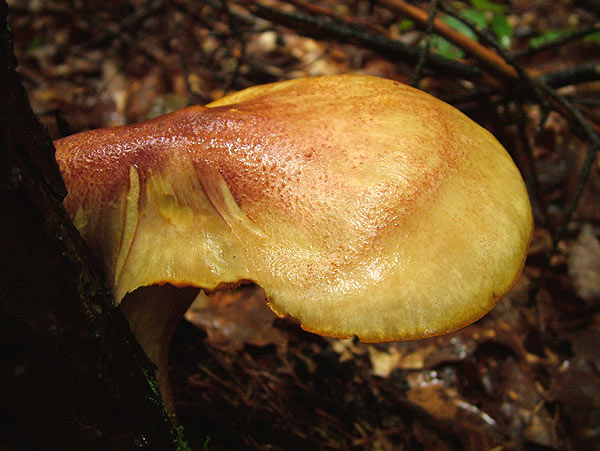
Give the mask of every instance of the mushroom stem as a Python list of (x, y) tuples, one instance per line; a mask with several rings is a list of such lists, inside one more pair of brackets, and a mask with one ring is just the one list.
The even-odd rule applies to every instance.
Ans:
[(169, 285), (160, 286), (142, 287), (127, 295), (121, 303), (120, 307), (139, 343), (148, 357), (157, 366), (156, 375), (163, 402), (168, 411), (173, 417), (173, 422), (176, 422), (175, 399), (168, 371), (168, 359), (171, 340), (178, 323), (198, 293), (198, 288), (193, 287), (179, 288)]

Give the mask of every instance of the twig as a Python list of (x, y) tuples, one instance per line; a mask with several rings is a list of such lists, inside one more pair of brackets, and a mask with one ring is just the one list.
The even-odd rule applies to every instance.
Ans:
[(543, 44), (536, 47), (529, 47), (529, 48), (513, 52), (511, 56), (514, 58), (523, 58), (530, 57), (538, 53), (565, 45), (576, 40), (587, 36), (596, 32), (600, 31), (600, 22), (589, 27), (576, 31)]
[(516, 111), (509, 109), (514, 122), (517, 126), (518, 136), (521, 142), (524, 155), (524, 160), (523, 168), (527, 168), (529, 177), (527, 177), (531, 182), (531, 191), (535, 197), (541, 211), (545, 224), (549, 226), (550, 224), (548, 209), (542, 195), (542, 192), (537, 170), (536, 169), (533, 148), (528, 136), (526, 128), (526, 116), (523, 103), (517, 100), (516, 105)]
[(349, 26), (356, 26), (366, 28), (373, 32), (384, 36), (388, 38), (390, 37), (386, 29), (369, 21), (358, 18), (348, 15), (339, 16), (329, 9), (318, 5), (300, 0), (282, 0), (287, 3), (291, 4), (313, 15), (319, 15), (328, 17), (333, 20)]
[(536, 127), (535, 138), (534, 136), (534, 141), (538, 139), (541, 135), (544, 129), (544, 127), (550, 116), (551, 110), (546, 108), (541, 108), (541, 112), (540, 119)]
[(577, 208), (579, 201), (588, 182), (596, 155), (600, 147), (599, 143), (592, 143), (588, 149), (579, 178), (578, 183), (565, 211), (561, 221), (552, 234), (552, 242), (546, 254), (546, 258), (540, 274), (537, 279), (533, 281), (529, 291), (529, 305), (536, 304), (537, 296), (542, 285), (546, 278), (552, 259), (558, 250), (558, 245), (566, 233), (569, 224)]
[(418, 88), (422, 77), (422, 73), (431, 44), (431, 36), (434, 28), (434, 24), (438, 0), (430, 0), (429, 11), (429, 16), (425, 38), (415, 70), (411, 79), (411, 85)]
[[(227, 3), (227, 9), (229, 10), (229, 14), (241, 23), (254, 26), (258, 26), (260, 21), (257, 17), (247, 13), (245, 9), (234, 3), (228, 4)], [(225, 0), (204, 0), (204, 2), (213, 8), (221, 11), (225, 8), (224, 3), (228, 2)]]
[(554, 72), (541, 75), (539, 78), (550, 87), (557, 88), (569, 85), (582, 83), (600, 80), (600, 62), (595, 62), (576, 67), (564, 69)]
[[(438, 18), (434, 18), (434, 24), (435, 32), (442, 36), (482, 62), (495, 70), (496, 74), (505, 78), (514, 79), (518, 78), (518, 72), (499, 55), (491, 51), (484, 46), (461, 33), (453, 29)], [(427, 12), (402, 0), (379, 0), (380, 4), (409, 17), (423, 26), (427, 28), (429, 21), (429, 16)]]
[(137, 8), (134, 13), (124, 18), (114, 27), (110, 27), (106, 30), (86, 43), (86, 47), (97, 47), (105, 44), (110, 40), (121, 36), (124, 30), (136, 30), (137, 27), (149, 17), (157, 13), (165, 7), (163, 0), (154, 0), (143, 7)]
[(246, 58), (246, 44), (245, 33), (240, 26), (240, 22), (235, 14), (231, 10), (227, 1), (222, 1), (222, 11), (225, 15), (230, 30), (237, 30), (233, 34), (239, 45), (240, 50), (239, 55), (235, 55), (234, 50), (230, 49), (229, 50), (235, 60), (235, 66), (227, 78), (227, 81), (224, 86), (225, 92), (229, 92), (236, 83), (242, 65)]
[[(563, 69), (541, 75), (538, 78), (553, 88), (557, 89), (566, 86), (595, 81), (600, 81), (600, 63), (590, 63), (578, 67)], [(496, 96), (505, 94), (505, 90), (499, 89), (490, 89), (486, 87), (476, 87), (468, 92), (451, 96), (444, 99), (448, 103), (455, 105), (478, 100), (484, 97)], [(542, 111), (548, 111), (545, 107)]]
[[(324, 18), (307, 16), (302, 14), (283, 11), (263, 4), (259, 2), (255, 2), (248, 7), (251, 13), (267, 20), (293, 28), (298, 32), (313, 37), (322, 38), (323, 36), (334, 37), (338, 40), (359, 42), (366, 47), (394, 59), (402, 58), (412, 61), (418, 61), (419, 49), (407, 45), (399, 41), (387, 39), (383, 36), (373, 34), (363, 29), (351, 28)], [(478, 68), (449, 60), (434, 54), (428, 54), (426, 66), (449, 75), (466, 79), (478, 79), (482, 74)]]
[(209, 29), (214, 33), (219, 34), (219, 32), (215, 30), (214, 23), (210, 21), (205, 17), (201, 14), (194, 10), (188, 2), (181, 0), (168, 0), (171, 6), (180, 11), (184, 14), (190, 16), (194, 20), (196, 24), (201, 24), (205, 28)]
[(535, 95), (542, 104), (547, 104), (549, 98), (555, 109), (560, 113), (574, 120), (581, 128), (589, 141), (594, 145), (600, 145), (600, 138), (592, 125), (565, 97), (560, 95), (553, 89), (540, 77), (534, 78), (519, 64), (508, 53), (489, 33), (479, 30), (475, 24), (468, 20), (460, 16), (460, 14), (451, 7), (443, 3), (439, 6), (446, 12), (470, 27), (472, 30), (482, 41), (487, 43), (518, 72), (520, 79), (531, 89), (531, 93)]
[(592, 142), (588, 149), (579, 178), (578, 183), (561, 221), (559, 225), (555, 230), (552, 236), (552, 245), (548, 253), (548, 259), (551, 259), (556, 253), (559, 242), (561, 241), (576, 210), (580, 199), (591, 174), (591, 170), (593, 166), (597, 152), (600, 148), (600, 143), (596, 142)]

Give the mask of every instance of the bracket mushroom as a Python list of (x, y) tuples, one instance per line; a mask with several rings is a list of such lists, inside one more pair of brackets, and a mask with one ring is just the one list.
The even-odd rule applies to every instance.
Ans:
[[(270, 307), (279, 317), (295, 317), (305, 330), (331, 337), (357, 336), (361, 341), (374, 342), (417, 339), (451, 332), (476, 320), (489, 311), (515, 283), (523, 267), (532, 231), (532, 213), (525, 185), (508, 153), (491, 134), (449, 105), (421, 91), (391, 80), (361, 75), (340, 75), (291, 80), (246, 89), (205, 106), (192, 106), (143, 123), (85, 132), (55, 141), (56, 156), (69, 193), (63, 205), (104, 268), (110, 287), (146, 353), (159, 369), (159, 381), (165, 379), (169, 340), (176, 324), (199, 288), (211, 292), (252, 281), (264, 289)], [(173, 287), (195, 287), (176, 292)]]

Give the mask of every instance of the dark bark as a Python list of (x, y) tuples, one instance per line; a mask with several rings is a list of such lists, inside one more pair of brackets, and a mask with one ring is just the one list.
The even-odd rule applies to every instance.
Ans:
[(80, 236), (71, 224), (61, 204), (65, 191), (54, 157), (52, 143), (33, 113), (17, 72), (8, 25), (6, 2), (0, 2), (0, 113), (0, 417), (0, 449), (175, 449), (179, 439), (165, 414), (158, 396), (152, 390), (153, 370), (131, 335), (127, 324), (118, 310), (114, 308), (110, 294), (97, 268), (93, 263)]

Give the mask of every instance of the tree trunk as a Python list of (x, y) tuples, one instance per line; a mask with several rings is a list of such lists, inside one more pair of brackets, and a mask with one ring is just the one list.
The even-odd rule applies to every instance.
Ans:
[(68, 219), (61, 202), (65, 191), (54, 157), (52, 143), (33, 113), (17, 72), (7, 20), (7, 4), (0, 0), (0, 158), (0, 416), (5, 419), (0, 423), (0, 449), (153, 449), (168, 450), (184, 445), (165, 414), (158, 394), (153, 391), (153, 370), (137, 344), (120, 312), (115, 309), (109, 292), (83, 241)]

